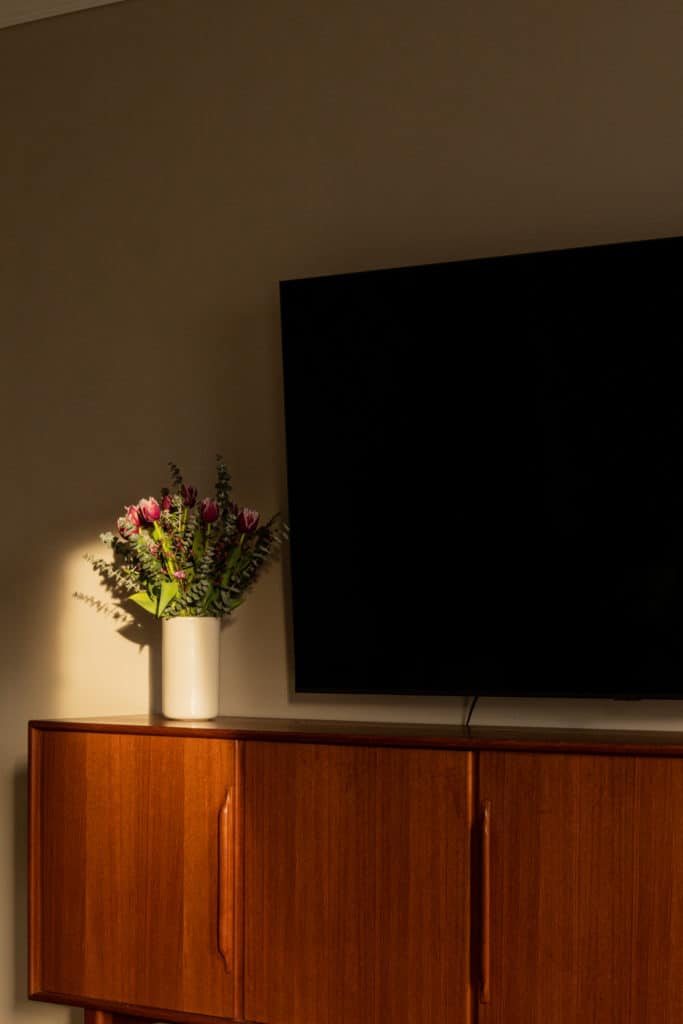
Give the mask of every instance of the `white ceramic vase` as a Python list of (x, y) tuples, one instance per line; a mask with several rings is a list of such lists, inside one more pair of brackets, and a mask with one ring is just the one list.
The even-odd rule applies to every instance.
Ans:
[(216, 717), (218, 713), (219, 681), (219, 660), (221, 619), (214, 617), (177, 617), (162, 620), (162, 713), (166, 718), (184, 720), (208, 720)]

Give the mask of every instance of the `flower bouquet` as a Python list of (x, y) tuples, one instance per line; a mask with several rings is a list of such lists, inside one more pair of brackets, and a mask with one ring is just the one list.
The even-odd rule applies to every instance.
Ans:
[(240, 506), (231, 500), (231, 479), (222, 458), (218, 456), (215, 495), (198, 500), (197, 487), (184, 484), (181, 472), (175, 464), (169, 463), (173, 485), (162, 489), (159, 497), (149, 497), (125, 507), (117, 522), (117, 533), (106, 532), (99, 538), (113, 550), (113, 562), (87, 555), (94, 569), (119, 601), (129, 599), (145, 611), (164, 620), (176, 617), (227, 617), (240, 605), (261, 571), (275, 556), (287, 534), (286, 525), (277, 523), (277, 514), (263, 525), (256, 510)]

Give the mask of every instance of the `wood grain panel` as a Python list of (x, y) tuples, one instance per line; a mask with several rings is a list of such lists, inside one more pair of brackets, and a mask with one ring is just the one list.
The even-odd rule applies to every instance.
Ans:
[(664, 759), (557, 755), (481, 754), (479, 796), (491, 805), (491, 1001), (479, 1007), (479, 1024), (644, 1024), (673, 1024), (683, 1019), (683, 857), (683, 763)]
[(228, 787), (235, 785), (235, 744), (229, 741), (192, 738), (45, 731), (40, 737), (40, 756), (32, 767), (38, 792), (41, 859), (31, 913), (40, 942), (36, 991), (101, 1002), (227, 1017), (235, 1013), (235, 974), (227, 970), (218, 950), (218, 854), (219, 814)]
[(683, 761), (663, 759), (636, 759), (634, 815), (636, 835), (632, 960), (630, 977), (631, 1021), (646, 1021), (650, 1024), (681, 1024), (683, 1016)]
[(249, 742), (245, 754), (245, 1017), (266, 1024), (385, 1024), (462, 1024), (469, 1020), (469, 898), (470, 756), (458, 753)]

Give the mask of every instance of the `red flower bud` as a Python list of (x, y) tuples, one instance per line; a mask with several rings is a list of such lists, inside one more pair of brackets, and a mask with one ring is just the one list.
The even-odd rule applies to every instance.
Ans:
[(260, 515), (257, 511), (247, 508), (242, 508), (237, 515), (237, 526), (240, 532), (245, 533), (252, 532), (256, 527), (259, 521)]
[(142, 519), (148, 523), (152, 523), (160, 518), (160, 507), (156, 499), (150, 496), (148, 499), (141, 499), (138, 505), (138, 510)]
[(196, 487), (183, 484), (181, 487), (181, 493), (185, 507), (190, 508), (194, 507), (197, 497), (197, 489)]
[(166, 511), (171, 508), (172, 498), (170, 494), (165, 494), (162, 499), (161, 506), (162, 510)]
[(210, 523), (217, 520), (219, 513), (218, 503), (214, 499), (206, 498), (202, 500), (200, 508), (202, 520), (206, 523)]

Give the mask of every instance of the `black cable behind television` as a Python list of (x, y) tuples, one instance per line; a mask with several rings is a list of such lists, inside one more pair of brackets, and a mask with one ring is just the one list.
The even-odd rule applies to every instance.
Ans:
[(280, 286), (288, 477), (295, 685), (297, 692), (444, 695), (683, 697), (683, 339), (681, 325), (683, 238), (675, 237), (283, 281)]

